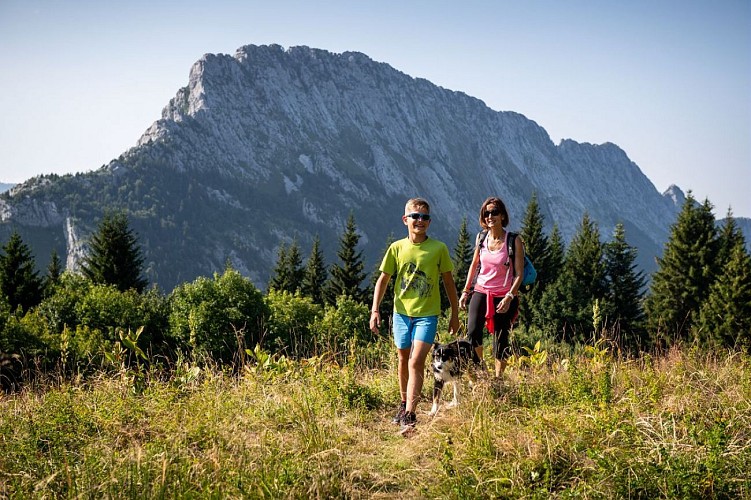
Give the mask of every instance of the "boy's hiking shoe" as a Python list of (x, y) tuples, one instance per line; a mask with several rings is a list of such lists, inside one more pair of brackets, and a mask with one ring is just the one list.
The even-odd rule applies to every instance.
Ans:
[(399, 406), (398, 410), (396, 414), (392, 420), (392, 423), (398, 425), (400, 424), (406, 410), (406, 402), (401, 402)]
[(401, 427), (400, 432), (402, 435), (406, 435), (412, 432), (415, 428), (417, 421), (415, 412), (405, 412), (402, 418), (400, 423)]

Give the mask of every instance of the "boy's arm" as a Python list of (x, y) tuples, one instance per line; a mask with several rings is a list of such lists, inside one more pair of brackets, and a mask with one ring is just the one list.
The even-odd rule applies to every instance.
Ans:
[(369, 325), (372, 332), (377, 333), (381, 323), (379, 308), (379, 306), (383, 298), (389, 282), (391, 275), (382, 272), (375, 285)]
[(458, 301), (456, 287), (451, 270), (446, 272), (442, 273), (443, 282), (446, 293), (451, 306), (451, 315), (449, 325), (449, 331), (454, 334), (458, 332), (459, 328), (458, 307)]

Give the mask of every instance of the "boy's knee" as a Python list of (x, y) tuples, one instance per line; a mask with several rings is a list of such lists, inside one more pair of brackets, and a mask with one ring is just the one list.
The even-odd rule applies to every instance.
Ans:
[(425, 369), (425, 358), (419, 359), (421, 358), (412, 357), (409, 361), (409, 366), (410, 370), (414, 370), (420, 372)]

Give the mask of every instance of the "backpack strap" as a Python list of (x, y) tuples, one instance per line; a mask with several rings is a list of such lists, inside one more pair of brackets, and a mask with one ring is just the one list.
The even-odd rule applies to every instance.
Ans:
[(507, 245), (507, 253), (514, 273), (514, 277), (517, 277), (515, 266), (515, 258), (514, 260), (515, 252), (515, 240), (519, 233), (512, 232), (508, 232)]
[(482, 230), (484, 231), (479, 232), (476, 237), (476, 247), (482, 247), (488, 235), (488, 231), (486, 230)]
[[(483, 230), (477, 234), (476, 239), (476, 244), (475, 251), (483, 246), (488, 234), (488, 230)], [(478, 261), (477, 269), (473, 278), (471, 286), (473, 290), (479, 274), (481, 269), (481, 263)]]

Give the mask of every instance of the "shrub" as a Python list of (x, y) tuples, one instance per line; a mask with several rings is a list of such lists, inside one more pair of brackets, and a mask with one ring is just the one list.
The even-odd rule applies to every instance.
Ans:
[(52, 334), (59, 334), (63, 331), (64, 327), (73, 328), (80, 323), (76, 309), (77, 305), (82, 302), (92, 286), (91, 282), (82, 276), (65, 272), (61, 277), (53, 292), (43, 300), (36, 310), (48, 322), (48, 332)]
[(278, 291), (271, 289), (266, 298), (266, 303), (269, 309), (269, 317), (265, 324), (265, 335), (264, 344), (274, 351), (285, 351), (292, 356), (298, 358), (306, 358), (313, 355), (314, 340), (311, 333), (313, 323), (323, 315), (322, 306), (314, 303), (310, 297), (304, 297), (298, 294), (294, 295), (286, 291)]
[(170, 296), (169, 334), (178, 347), (184, 347), (194, 356), (207, 355), (220, 362), (229, 362), (237, 352), (261, 342), (260, 326), (268, 315), (268, 310), (261, 293), (249, 280), (233, 269), (228, 269), (221, 275), (215, 273), (212, 280), (202, 276), (192, 282), (179, 285)]
[(168, 325), (169, 304), (166, 298), (155, 288), (141, 295), (133, 289), (121, 292), (113, 285), (94, 284), (79, 275), (65, 273), (51, 295), (44, 299), (40, 305), (25, 316), (24, 320), (30, 332), (47, 346), (46, 362), (54, 361), (59, 350), (62, 354), (64, 364), (78, 365), (100, 359), (103, 354), (96, 349), (108, 349), (118, 338), (117, 329), (135, 330), (143, 326), (144, 333), (139, 339), (139, 347), (150, 352), (163, 352), (166, 348), (164, 334)]
[(143, 318), (139, 311), (141, 303), (140, 295), (132, 289), (124, 292), (119, 291), (114, 285), (97, 284), (92, 286), (84, 297), (77, 303), (75, 308), (78, 324), (104, 332), (107, 340), (112, 341), (117, 340), (116, 328), (120, 327), (134, 329), (143, 324)]
[(337, 300), (336, 305), (327, 305), (322, 317), (316, 319), (313, 325), (313, 329), (317, 353), (332, 353), (340, 362), (345, 359), (349, 350), (365, 346), (376, 339), (369, 328), (369, 307), (364, 304), (346, 296), (340, 296)]

